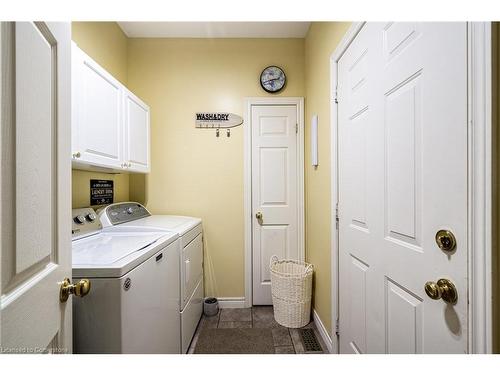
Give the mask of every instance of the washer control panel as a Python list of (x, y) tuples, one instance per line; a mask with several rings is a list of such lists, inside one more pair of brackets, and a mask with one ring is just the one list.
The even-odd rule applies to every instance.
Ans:
[(109, 220), (112, 225), (120, 224), (136, 220), (142, 218), (147, 217), (151, 215), (147, 209), (142, 205), (138, 203), (134, 202), (127, 202), (123, 203), (118, 203), (110, 205), (104, 208), (104, 213)]
[(72, 210), (72, 238), (75, 239), (75, 238), (85, 236), (102, 229), (102, 225), (93, 208), (79, 208)]

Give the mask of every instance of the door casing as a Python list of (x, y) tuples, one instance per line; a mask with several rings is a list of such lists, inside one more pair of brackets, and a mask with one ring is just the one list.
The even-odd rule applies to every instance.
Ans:
[(257, 105), (295, 105), (297, 109), (298, 130), (297, 134), (298, 172), (297, 202), (298, 212), (298, 236), (299, 240), (298, 247), (299, 257), (300, 262), (305, 260), (305, 230), (304, 207), (304, 101), (303, 97), (249, 97), (244, 100), (244, 159), (244, 242), (245, 264), (245, 298), (243, 307), (251, 307), (253, 303), (252, 298), (252, 193), (251, 146), (251, 132), (250, 123), (252, 106)]
[[(467, 26), (468, 80), (468, 179), (468, 294), (469, 303), (468, 316), (468, 345), (469, 353), (480, 354), (492, 354), (492, 194), (492, 85), (491, 22), (468, 22)], [(339, 353), (339, 326), (341, 331), (341, 322), (339, 322), (339, 240), (339, 232), (337, 226), (337, 214), (341, 219), (342, 213), (337, 213), (338, 193), (338, 134), (337, 101), (342, 99), (337, 98), (338, 62), (366, 22), (354, 22), (330, 57), (331, 88), (330, 92), (331, 112), (331, 198), (332, 205), (331, 250), (331, 277), (332, 329), (331, 335), (333, 353)]]

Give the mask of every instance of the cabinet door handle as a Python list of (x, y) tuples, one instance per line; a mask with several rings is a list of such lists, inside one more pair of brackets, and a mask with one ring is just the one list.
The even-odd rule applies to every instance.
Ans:
[(77, 153), (73, 153), (73, 158), (80, 158), (81, 157), (81, 153), (79, 152), (75, 152)]

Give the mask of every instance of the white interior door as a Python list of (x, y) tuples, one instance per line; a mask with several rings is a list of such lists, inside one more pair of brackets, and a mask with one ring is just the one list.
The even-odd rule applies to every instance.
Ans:
[(298, 212), (298, 170), (299, 166), (298, 159), (297, 112), (297, 105), (254, 105), (251, 110), (252, 194), (252, 209), (253, 217), (252, 221), (253, 263), (253, 305), (272, 305), (269, 265), (272, 255), (276, 255), (281, 259), (299, 259)]
[(1, 143), (2, 147), (1, 160), (1, 294), (0, 300), (1, 324), (0, 348), (3, 352), (24, 353), (47, 351), (61, 352), (72, 351), (71, 332), (71, 299), (64, 303), (59, 302), (59, 283), (66, 277), (71, 278), (71, 167), (69, 158), (71, 134), (71, 81), (70, 42), (71, 32), (69, 23), (1, 23), (1, 35), (0, 54), (2, 63), (1, 70)]
[[(463, 353), (467, 351), (467, 56), (467, 23), (368, 23), (363, 28), (338, 63), (339, 209), (339, 289), (340, 349), (341, 353)], [(436, 282), (440, 278), (449, 279), (458, 290), (458, 301), (454, 304), (432, 299), (423, 291), (427, 281)], [(456, 238), (456, 249), (450, 252), (438, 248), (435, 236), (440, 229), (450, 230)]]

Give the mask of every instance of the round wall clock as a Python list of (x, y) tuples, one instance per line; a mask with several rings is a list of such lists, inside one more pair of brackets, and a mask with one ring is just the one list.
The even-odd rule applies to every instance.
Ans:
[(276, 66), (269, 66), (264, 69), (261, 74), (260, 78), (260, 82), (263, 89), (267, 92), (272, 93), (276, 93), (283, 89), (285, 85), (286, 81), (286, 76), (283, 70)]

